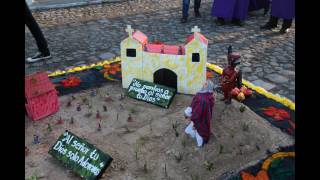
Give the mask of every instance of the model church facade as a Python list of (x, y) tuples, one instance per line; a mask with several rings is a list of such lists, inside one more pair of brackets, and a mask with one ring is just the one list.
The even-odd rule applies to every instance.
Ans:
[(122, 80), (123, 88), (128, 88), (133, 78), (135, 78), (143, 80), (176, 88), (177, 92), (187, 94), (195, 94), (199, 91), (206, 80), (206, 68), (207, 56), (208, 40), (200, 33), (200, 29), (196, 26), (192, 29), (193, 34), (188, 37), (186, 43), (183, 45), (168, 45), (156, 43), (148, 43), (148, 37), (138, 30), (134, 31), (128, 24), (126, 31), (130, 35), (121, 42), (121, 58)]

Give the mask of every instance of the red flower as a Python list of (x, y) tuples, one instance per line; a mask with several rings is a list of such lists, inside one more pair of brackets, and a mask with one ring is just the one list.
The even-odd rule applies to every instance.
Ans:
[(80, 78), (75, 76), (71, 76), (66, 79), (61, 81), (61, 84), (65, 87), (69, 87), (78, 86), (81, 82)]
[(279, 109), (272, 106), (271, 107), (265, 108), (263, 113), (266, 115), (271, 117), (278, 121), (281, 121), (285, 119), (289, 119), (290, 118), (290, 114), (286, 111), (283, 109)]

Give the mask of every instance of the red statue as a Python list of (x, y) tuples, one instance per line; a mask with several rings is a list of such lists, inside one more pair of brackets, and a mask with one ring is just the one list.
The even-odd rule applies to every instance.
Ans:
[(224, 96), (221, 100), (227, 102), (225, 103), (230, 104), (231, 102), (231, 91), (236, 87), (241, 88), (242, 84), (242, 74), (241, 70), (236, 70), (236, 66), (240, 64), (240, 58), (241, 56), (237, 53), (232, 53), (232, 46), (229, 46), (228, 49), (228, 56), (227, 54), (228, 62), (228, 66), (225, 68), (223, 70), (221, 79), (222, 83), (221, 85)]

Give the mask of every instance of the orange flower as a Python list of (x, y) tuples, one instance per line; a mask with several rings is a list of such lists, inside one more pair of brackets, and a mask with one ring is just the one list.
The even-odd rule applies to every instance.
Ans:
[(212, 71), (208, 71), (207, 70), (206, 75), (207, 80), (209, 78), (213, 78), (213, 72)]
[(251, 174), (246, 172), (242, 172), (240, 173), (241, 175), (242, 180), (269, 180), (269, 178), (267, 172), (264, 170), (260, 170), (257, 175), (258, 176), (254, 176)]
[(112, 74), (110, 75), (115, 75), (116, 73), (121, 71), (121, 68), (119, 63), (112, 63), (114, 64), (109, 64), (104, 66), (104, 70), (102, 70), (103, 73)]

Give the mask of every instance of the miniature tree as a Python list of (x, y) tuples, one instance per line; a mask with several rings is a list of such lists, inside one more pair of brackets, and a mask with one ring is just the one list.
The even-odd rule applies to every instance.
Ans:
[(53, 130), (52, 129), (50, 123), (46, 124), (48, 125), (47, 130), (49, 133)]
[(74, 124), (74, 117), (71, 117), (70, 124)]
[(70, 99), (67, 103), (66, 107), (71, 107), (72, 105), (72, 103)]

